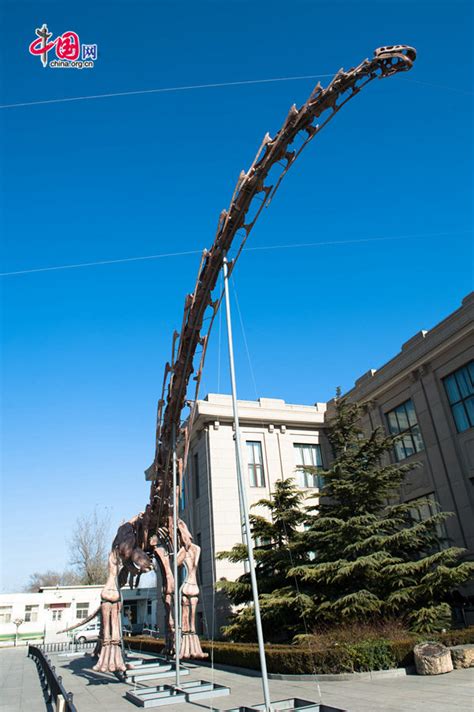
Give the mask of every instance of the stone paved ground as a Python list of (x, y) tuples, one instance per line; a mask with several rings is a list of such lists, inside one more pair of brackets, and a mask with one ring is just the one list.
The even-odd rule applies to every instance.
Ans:
[[(355, 712), (474, 712), (474, 669), (466, 670), (456, 670), (449, 674), (433, 677), (411, 676), (350, 681), (323, 681), (319, 686), (323, 703)], [(133, 712), (134, 706), (124, 698), (125, 691), (132, 686), (118, 681), (114, 676), (96, 673), (92, 670), (93, 658), (82, 655), (74, 657), (52, 656), (63, 677), (65, 689), (74, 693), (74, 701), (79, 712)], [(232, 691), (230, 696), (192, 704), (177, 704), (164, 708), (179, 712), (202, 712), (212, 705), (223, 710), (238, 706), (261, 703), (263, 699), (260, 680), (252, 674), (246, 675), (214, 669), (214, 674), (209, 667), (192, 666), (191, 674), (184, 679), (206, 679), (230, 686)], [(320, 699), (317, 683), (312, 681), (294, 682), (270, 680), (271, 697), (273, 701), (290, 697), (298, 697), (315, 701)], [(36, 675), (34, 664), (17, 658), (15, 664), (16, 669), (22, 668), (29, 673), (22, 675), (27, 685), (21, 697), (23, 706), (0, 708), (0, 712), (37, 712), (41, 708), (37, 707), (39, 684), (36, 688), (29, 677), (30, 670)], [(0, 666), (4, 664), (6, 651), (0, 651)], [(32, 706), (25, 706), (25, 701), (31, 696)], [(145, 684), (152, 686), (153, 680)], [(17, 677), (17, 683), (22, 681)]]
[(0, 712), (46, 712), (49, 708), (45, 701), (36, 666), (33, 660), (28, 658), (26, 647), (4, 649), (0, 650)]

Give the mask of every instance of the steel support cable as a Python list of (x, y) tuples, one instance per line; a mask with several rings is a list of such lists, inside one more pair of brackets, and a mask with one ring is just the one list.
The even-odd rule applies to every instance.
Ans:
[[(219, 307), (218, 339), (218, 352), (217, 375), (217, 390), (220, 394), (220, 388), (221, 366), (221, 358), (222, 336), (222, 311)], [(220, 283), (220, 288), (221, 294), (223, 293), (222, 276), (221, 274)]]
[[(239, 317), (240, 324), (251, 376), (253, 383), (256, 401), (258, 399), (258, 394), (254, 369), (247, 338), (242, 313), (240, 307), (237, 291), (234, 279), (232, 277), (232, 283), (237, 310)], [(317, 677), (316, 655), (311, 645), (310, 636), (304, 611), (302, 609), (302, 619), (305, 632), (305, 637), (312, 662), (313, 670), (313, 674)], [(286, 540), (288, 543), (286, 547), (290, 559), (291, 567), (294, 568), (294, 561), (289, 541), (288, 532), (284, 518), (282, 522), (285, 533)], [(301, 598), (301, 591), (297, 577), (293, 575), (296, 591), (299, 598)], [(322, 698), (321, 690), (318, 681), (316, 681), (319, 696), (321, 702)], [(264, 421), (260, 420), (262, 431), (266, 428)], [(271, 491), (268, 496), (271, 498)]]
[[(211, 550), (210, 554), (211, 566), (211, 588), (212, 592), (211, 597), (212, 604), (211, 623), (211, 653), (210, 657), (211, 665), (211, 681), (214, 685), (215, 674), (214, 657), (215, 618), (216, 578), (213, 562), (212, 551), (215, 551), (215, 543), (213, 522), (211, 514), (213, 510), (212, 506), (211, 489), (211, 471), (210, 473), (211, 464), (209, 444), (209, 433), (207, 433), (206, 442), (206, 461), (207, 483), (208, 506), (209, 518), (210, 532)], [(209, 624), (204, 601), (202, 601), (203, 614), (207, 631), (209, 638)], [(210, 703), (209, 710), (213, 709)]]

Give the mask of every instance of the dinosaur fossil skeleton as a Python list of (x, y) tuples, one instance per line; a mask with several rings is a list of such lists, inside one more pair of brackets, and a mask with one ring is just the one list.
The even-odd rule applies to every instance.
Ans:
[[(95, 669), (103, 672), (125, 670), (120, 637), (120, 588), (129, 578), (131, 586), (137, 585), (140, 574), (152, 570), (154, 559), (162, 572), (163, 596), (167, 619), (166, 651), (173, 655), (175, 626), (172, 603), (175, 595), (179, 596), (170, 561), (173, 555), (171, 533), (183, 473), (186, 467), (197, 398), (211, 329), (223, 295), (214, 296), (219, 273), (234, 241), (238, 243), (236, 253), (228, 268), (231, 272), (255, 223), (264, 207), (268, 206), (286, 173), (305, 147), (352, 97), (374, 79), (387, 77), (412, 68), (417, 52), (409, 46), (396, 45), (377, 48), (372, 59), (367, 59), (350, 71), (339, 70), (326, 89), (318, 83), (302, 107), (292, 106), (281, 128), (273, 138), (266, 134), (254, 160), (247, 172), (240, 174), (228, 209), (221, 212), (214, 241), (210, 249), (204, 251), (193, 293), (186, 296), (181, 330), (173, 335), (171, 359), (165, 367), (162, 391), (158, 404), (155, 458), (145, 475), (151, 482), (150, 501), (144, 511), (120, 527), (114, 540), (109, 558), (109, 576), (101, 594), (101, 635), (96, 651), (99, 657)], [(186, 572), (184, 584), (181, 589), (182, 603), (182, 642), (179, 654), (181, 658), (205, 658), (195, 631), (195, 615), (199, 592), (196, 575), (200, 552), (184, 522), (178, 519), (179, 540), (178, 563)], [(172, 492), (172, 458), (176, 443), (175, 432), (179, 437), (182, 456), (178, 459), (179, 482), (178, 491)], [(198, 361), (194, 399), (187, 402), (188, 385), (194, 370), (194, 361)], [(273, 167), (278, 167), (280, 173), (273, 185), (265, 184)], [(180, 420), (185, 406), (191, 407), (183, 427)]]

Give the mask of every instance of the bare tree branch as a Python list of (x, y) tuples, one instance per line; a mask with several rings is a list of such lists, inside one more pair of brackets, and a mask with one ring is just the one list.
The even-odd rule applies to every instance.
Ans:
[(107, 579), (107, 558), (110, 541), (110, 516), (107, 511), (99, 512), (96, 507), (93, 512), (78, 518), (69, 541), (70, 557), (69, 563), (83, 585), (101, 584)]
[(36, 572), (30, 575), (28, 584), (24, 587), (24, 591), (29, 592), (37, 592), (42, 588), (50, 586), (60, 586), (75, 585), (80, 583), (79, 577), (72, 571), (66, 570), (62, 572), (52, 570), (48, 570), (44, 572)]

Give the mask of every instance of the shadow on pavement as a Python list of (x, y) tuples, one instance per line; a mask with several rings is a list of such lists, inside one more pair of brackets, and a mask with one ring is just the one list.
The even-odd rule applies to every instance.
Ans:
[(65, 668), (69, 669), (73, 674), (85, 678), (88, 685), (118, 684), (122, 684), (125, 682), (111, 673), (107, 674), (94, 671), (91, 669), (95, 663), (95, 659), (91, 656), (87, 656), (82, 658), (71, 660)]

